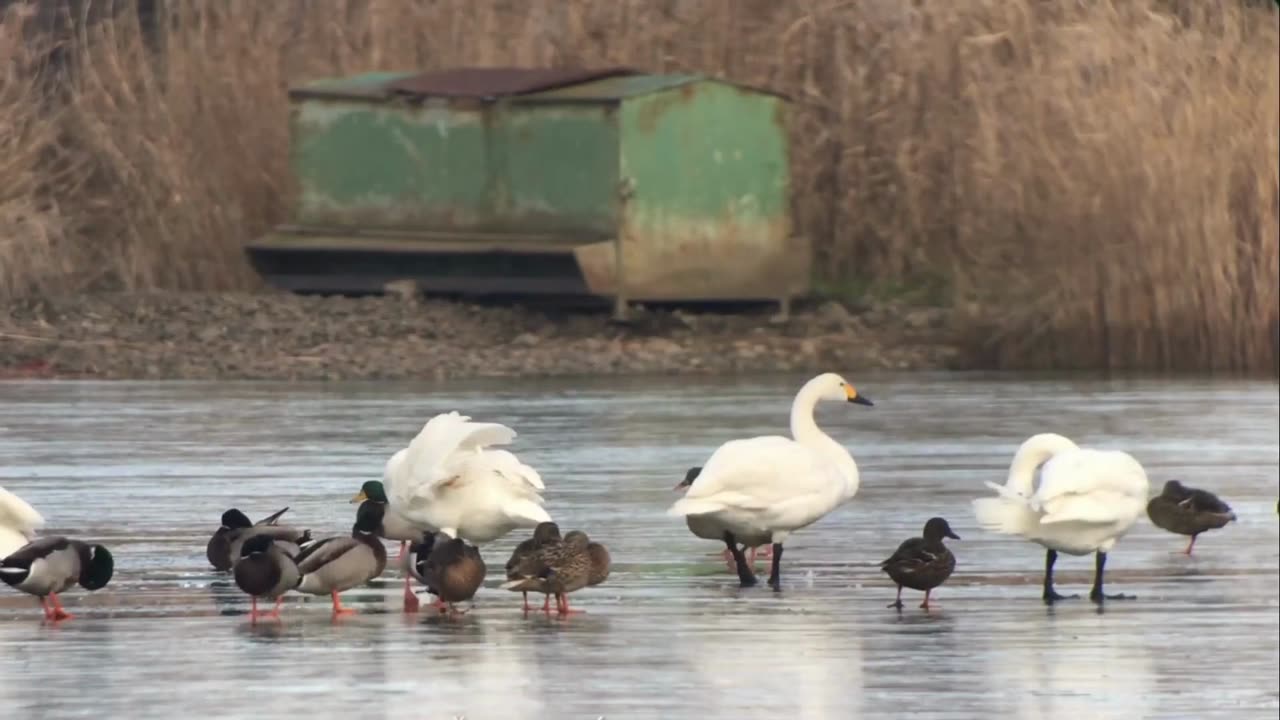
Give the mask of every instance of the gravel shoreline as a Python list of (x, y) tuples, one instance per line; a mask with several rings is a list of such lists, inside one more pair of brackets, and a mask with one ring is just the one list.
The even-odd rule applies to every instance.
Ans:
[(269, 292), (232, 294), (146, 293), (90, 294), (13, 302), (0, 308), (0, 377), (127, 379), (244, 379), (267, 380), (443, 379), (472, 377), (715, 373), (841, 369), (936, 369), (954, 366), (956, 356), (947, 310), (886, 305), (849, 310), (833, 301), (796, 309), (785, 323), (771, 323), (768, 312), (716, 314), (681, 311), (639, 311), (629, 327), (611, 324), (606, 313), (568, 313), (394, 296), (355, 298), (303, 296)]

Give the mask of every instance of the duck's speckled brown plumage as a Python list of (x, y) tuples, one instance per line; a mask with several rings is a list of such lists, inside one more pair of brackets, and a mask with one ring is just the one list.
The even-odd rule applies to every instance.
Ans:
[(892, 555), (881, 563), (880, 567), (898, 586), (898, 598), (890, 607), (902, 608), (901, 591), (903, 587), (926, 592), (923, 608), (928, 608), (929, 593), (948, 579), (954, 570), (956, 563), (955, 557), (942, 541), (946, 537), (959, 539), (945, 519), (934, 517), (925, 524), (922, 537), (914, 537), (903, 542)]
[(567, 595), (587, 586), (590, 578), (592, 565), (588, 535), (579, 531), (571, 531), (561, 540), (544, 544), (521, 559), (507, 574), (513, 578), (503, 586), (510, 591), (537, 592), (556, 596), (562, 613), (568, 612)]
[[(520, 579), (519, 569), (537, 549), (549, 544), (559, 542), (561, 538), (560, 530), (556, 522), (541, 522), (535, 527), (531, 537), (519, 543), (513, 551), (505, 566), (506, 577), (508, 581), (515, 581)], [(529, 610), (527, 598), (528, 590), (521, 590), (524, 600), (524, 609)], [(550, 593), (546, 593), (546, 603), (549, 604)]]
[(1212, 493), (1199, 489), (1186, 487), (1176, 480), (1171, 480), (1165, 483), (1161, 493), (1150, 500), (1147, 507), (1148, 515), (1154, 525), (1171, 533), (1190, 536), (1191, 540), (1185, 551), (1189, 555), (1198, 535), (1209, 530), (1222, 528), (1237, 518), (1229, 506)]
[(442, 601), (450, 604), (471, 600), (481, 585), (486, 575), (487, 569), (479, 550), (460, 538), (449, 539), (428, 533), (417, 549), (415, 566), (417, 575), (432, 593)]

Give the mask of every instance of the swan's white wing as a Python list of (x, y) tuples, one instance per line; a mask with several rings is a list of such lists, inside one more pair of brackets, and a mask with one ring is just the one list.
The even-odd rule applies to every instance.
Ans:
[(1041, 524), (1074, 521), (1096, 523), (1112, 522), (1130, 513), (1135, 503), (1145, 505), (1149, 491), (1149, 481), (1144, 469), (1133, 457), (1124, 452), (1089, 449), (1078, 449), (1060, 453), (1042, 466), (1040, 484), (1029, 503), (1032, 508), (1044, 513), (1040, 520)]
[(829, 493), (833, 482), (843, 482), (838, 470), (816, 452), (788, 438), (780, 436), (762, 436), (727, 442), (715, 451), (682, 499), (673, 504), (669, 514), (678, 516), (704, 514), (730, 508), (751, 512), (776, 511), (782, 506), (806, 496)]
[(481, 464), (486, 470), (495, 474), (518, 488), (531, 488), (538, 491), (544, 490), (545, 486), (539, 474), (531, 467), (523, 463), (512, 452), (502, 449), (482, 451), (477, 459), (471, 461), (469, 465)]
[(4, 526), (29, 536), (45, 525), (45, 520), (34, 508), (16, 495), (0, 487), (0, 526)]
[(495, 423), (476, 423), (455, 411), (437, 415), (429, 420), (405, 449), (403, 458), (395, 463), (394, 469), (388, 462), (388, 475), (393, 477), (393, 490), (407, 505), (410, 496), (430, 493), (436, 485), (453, 480), (465, 470), (465, 464), (479, 450), (489, 445), (510, 443), (517, 435), (508, 427)]

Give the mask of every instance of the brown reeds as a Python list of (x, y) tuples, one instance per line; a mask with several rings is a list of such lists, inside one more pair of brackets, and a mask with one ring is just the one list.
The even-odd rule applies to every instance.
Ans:
[(251, 287), (257, 282), (240, 252), (243, 242), (288, 216), (292, 189), (287, 162), (287, 86), (300, 80), (372, 69), (421, 69), (464, 64), (626, 64), (654, 71), (699, 71), (779, 88), (796, 98), (792, 115), (794, 204), (799, 228), (816, 242), (817, 275), (829, 287), (879, 292), (923, 289), (965, 309), (968, 346), (990, 366), (1276, 370), (1280, 215), (1280, 29), (1275, 8), (1243, 0), (1207, 3), (1190, 0), (956, 0), (948, 3), (816, 0), (326, 0), (148, 0), (158, 14), (144, 23), (124, 0), (111, 2), (115, 15), (92, 17), (93, 0), (63, 1), (67, 32), (53, 33), (65, 78), (54, 92), (36, 78), (48, 49), (32, 30), (33, 12), (10, 9), (0, 34), (0, 240), (0, 295), (89, 287), (215, 289)]

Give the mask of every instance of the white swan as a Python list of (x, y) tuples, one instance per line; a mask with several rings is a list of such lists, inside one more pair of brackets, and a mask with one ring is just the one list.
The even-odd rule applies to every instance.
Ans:
[(35, 509), (16, 495), (0, 487), (0, 560), (36, 539), (36, 531), (44, 527), (46, 521)]
[(388, 461), (384, 476), (390, 507), (411, 522), (424, 525), (454, 538), (460, 537), (476, 544), (494, 540), (517, 528), (531, 528), (551, 518), (545, 510), (540, 492), (546, 489), (538, 473), (518, 460), (511, 452), (487, 446), (510, 443), (517, 434), (502, 424), (471, 422), (469, 417), (451, 411), (431, 418), (408, 446), (394, 454)]
[(790, 426), (793, 437), (765, 436), (729, 441), (719, 447), (709, 458), (683, 498), (674, 503), (668, 511), (671, 516), (691, 518), (723, 528), (725, 545), (733, 553), (742, 587), (754, 585), (756, 580), (737, 543), (742, 539), (749, 545), (772, 541), (773, 558), (769, 584), (776, 589), (780, 586), (780, 564), (783, 544), (790, 533), (810, 525), (853, 497), (860, 485), (857, 465), (847, 450), (819, 429), (812, 414), (820, 400), (845, 401), (870, 406), (874, 403), (857, 393), (854, 387), (837, 374), (827, 372), (808, 381), (796, 395), (791, 409)]
[[(1058, 552), (1079, 556), (1096, 553), (1094, 586), (1089, 597), (1097, 603), (1105, 599), (1122, 599), (1128, 596), (1103, 594), (1103, 578), (1106, 555), (1145, 512), (1150, 485), (1143, 467), (1131, 456), (1124, 452), (1080, 448), (1067, 437), (1047, 432), (1030, 437), (1016, 450), (1005, 485), (985, 482), (998, 496), (972, 500), (977, 522), (987, 531), (1018, 536), (1047, 548), (1042, 596), (1047, 604), (1065, 598), (1054, 591), (1052, 575)], [(1039, 487), (1033, 487), (1037, 467), (1040, 475)]]

